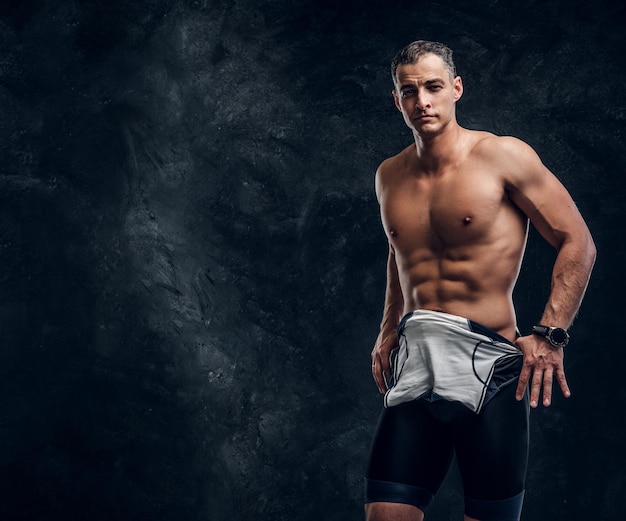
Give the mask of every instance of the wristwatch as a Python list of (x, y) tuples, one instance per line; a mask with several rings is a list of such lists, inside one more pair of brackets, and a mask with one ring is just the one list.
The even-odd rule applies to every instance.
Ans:
[(564, 348), (569, 342), (570, 336), (565, 329), (558, 327), (551, 327), (543, 325), (534, 325), (532, 328), (532, 333), (539, 336), (545, 337), (549, 341), (551, 345), (557, 348)]

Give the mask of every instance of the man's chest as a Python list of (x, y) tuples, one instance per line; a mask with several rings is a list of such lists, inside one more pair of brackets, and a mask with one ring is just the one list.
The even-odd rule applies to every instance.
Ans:
[(393, 242), (400, 246), (407, 242), (415, 246), (416, 241), (432, 248), (461, 246), (475, 242), (489, 234), (501, 213), (504, 204), (508, 204), (502, 182), (495, 176), (482, 173), (478, 171), (465, 171), (439, 177), (423, 179), (408, 178), (387, 188), (384, 192), (381, 202), (382, 219), (387, 233)]

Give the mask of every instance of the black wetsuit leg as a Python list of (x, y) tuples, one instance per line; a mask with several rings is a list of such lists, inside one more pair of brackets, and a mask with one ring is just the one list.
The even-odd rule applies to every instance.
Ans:
[[(484, 407), (480, 414), (468, 415), (457, 422), (454, 444), (458, 463), (464, 486), (467, 513), (482, 520), (495, 519), (500, 520), (519, 519), (524, 488), (528, 457), (528, 439), (529, 401), (527, 392), (522, 402), (515, 399), (517, 380), (501, 389)], [(496, 510), (490, 517), (486, 510)]]
[(480, 414), (476, 414), (459, 402), (416, 400), (385, 409), (381, 415), (372, 447), (366, 474), (365, 502), (382, 501), (412, 504), (425, 511), (444, 479), (455, 451), (465, 489), (467, 514), (480, 519), (518, 519), (523, 494), (528, 452), (528, 397), (519, 403), (514, 398), (516, 382), (512, 382), (500, 390), (485, 406)]
[(412, 504), (425, 511), (441, 484), (449, 468), (453, 455), (453, 443), (452, 433), (445, 424), (433, 417), (430, 410), (434, 406), (450, 406), (465, 407), (460, 404), (442, 401), (434, 404), (424, 400), (415, 400), (382, 410), (371, 450), (366, 475), (365, 502), (379, 501)]

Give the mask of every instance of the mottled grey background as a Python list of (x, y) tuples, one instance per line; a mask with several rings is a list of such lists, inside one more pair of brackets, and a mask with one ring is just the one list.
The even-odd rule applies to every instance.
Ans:
[[(460, 124), (526, 139), (569, 188), (591, 228), (600, 250), (597, 267), (565, 361), (574, 397), (532, 414), (532, 446), (524, 520), (621, 520), (626, 477), (624, 450), (624, 231), (625, 10), (623, 2), (570, 0), (462, 1), (153, 0), (30, 0), (0, 5), (0, 518), (10, 520), (360, 520), (363, 466), (381, 403), (369, 373), (369, 355), (382, 311), (386, 250), (373, 191), (373, 173), (380, 162), (412, 141), (391, 101), (388, 62), (398, 48), (417, 38), (442, 40), (452, 47), (467, 90), (457, 109)], [(533, 234), (516, 296), (521, 328), (526, 331), (539, 315), (548, 292), (553, 251)], [(462, 503), (457, 475), (452, 473), (432, 508), (429, 520), (461, 519)]]

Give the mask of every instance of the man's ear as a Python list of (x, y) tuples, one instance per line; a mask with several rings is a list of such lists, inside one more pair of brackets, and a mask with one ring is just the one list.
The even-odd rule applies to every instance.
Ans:
[(456, 102), (462, 97), (463, 91), (463, 85), (462, 80), (460, 76), (456, 76), (453, 83), (454, 97), (454, 101)]
[(402, 110), (400, 103), (399, 96), (395, 88), (392, 90), (392, 94), (394, 99), (394, 103), (396, 107), (399, 111), (403, 111)]

